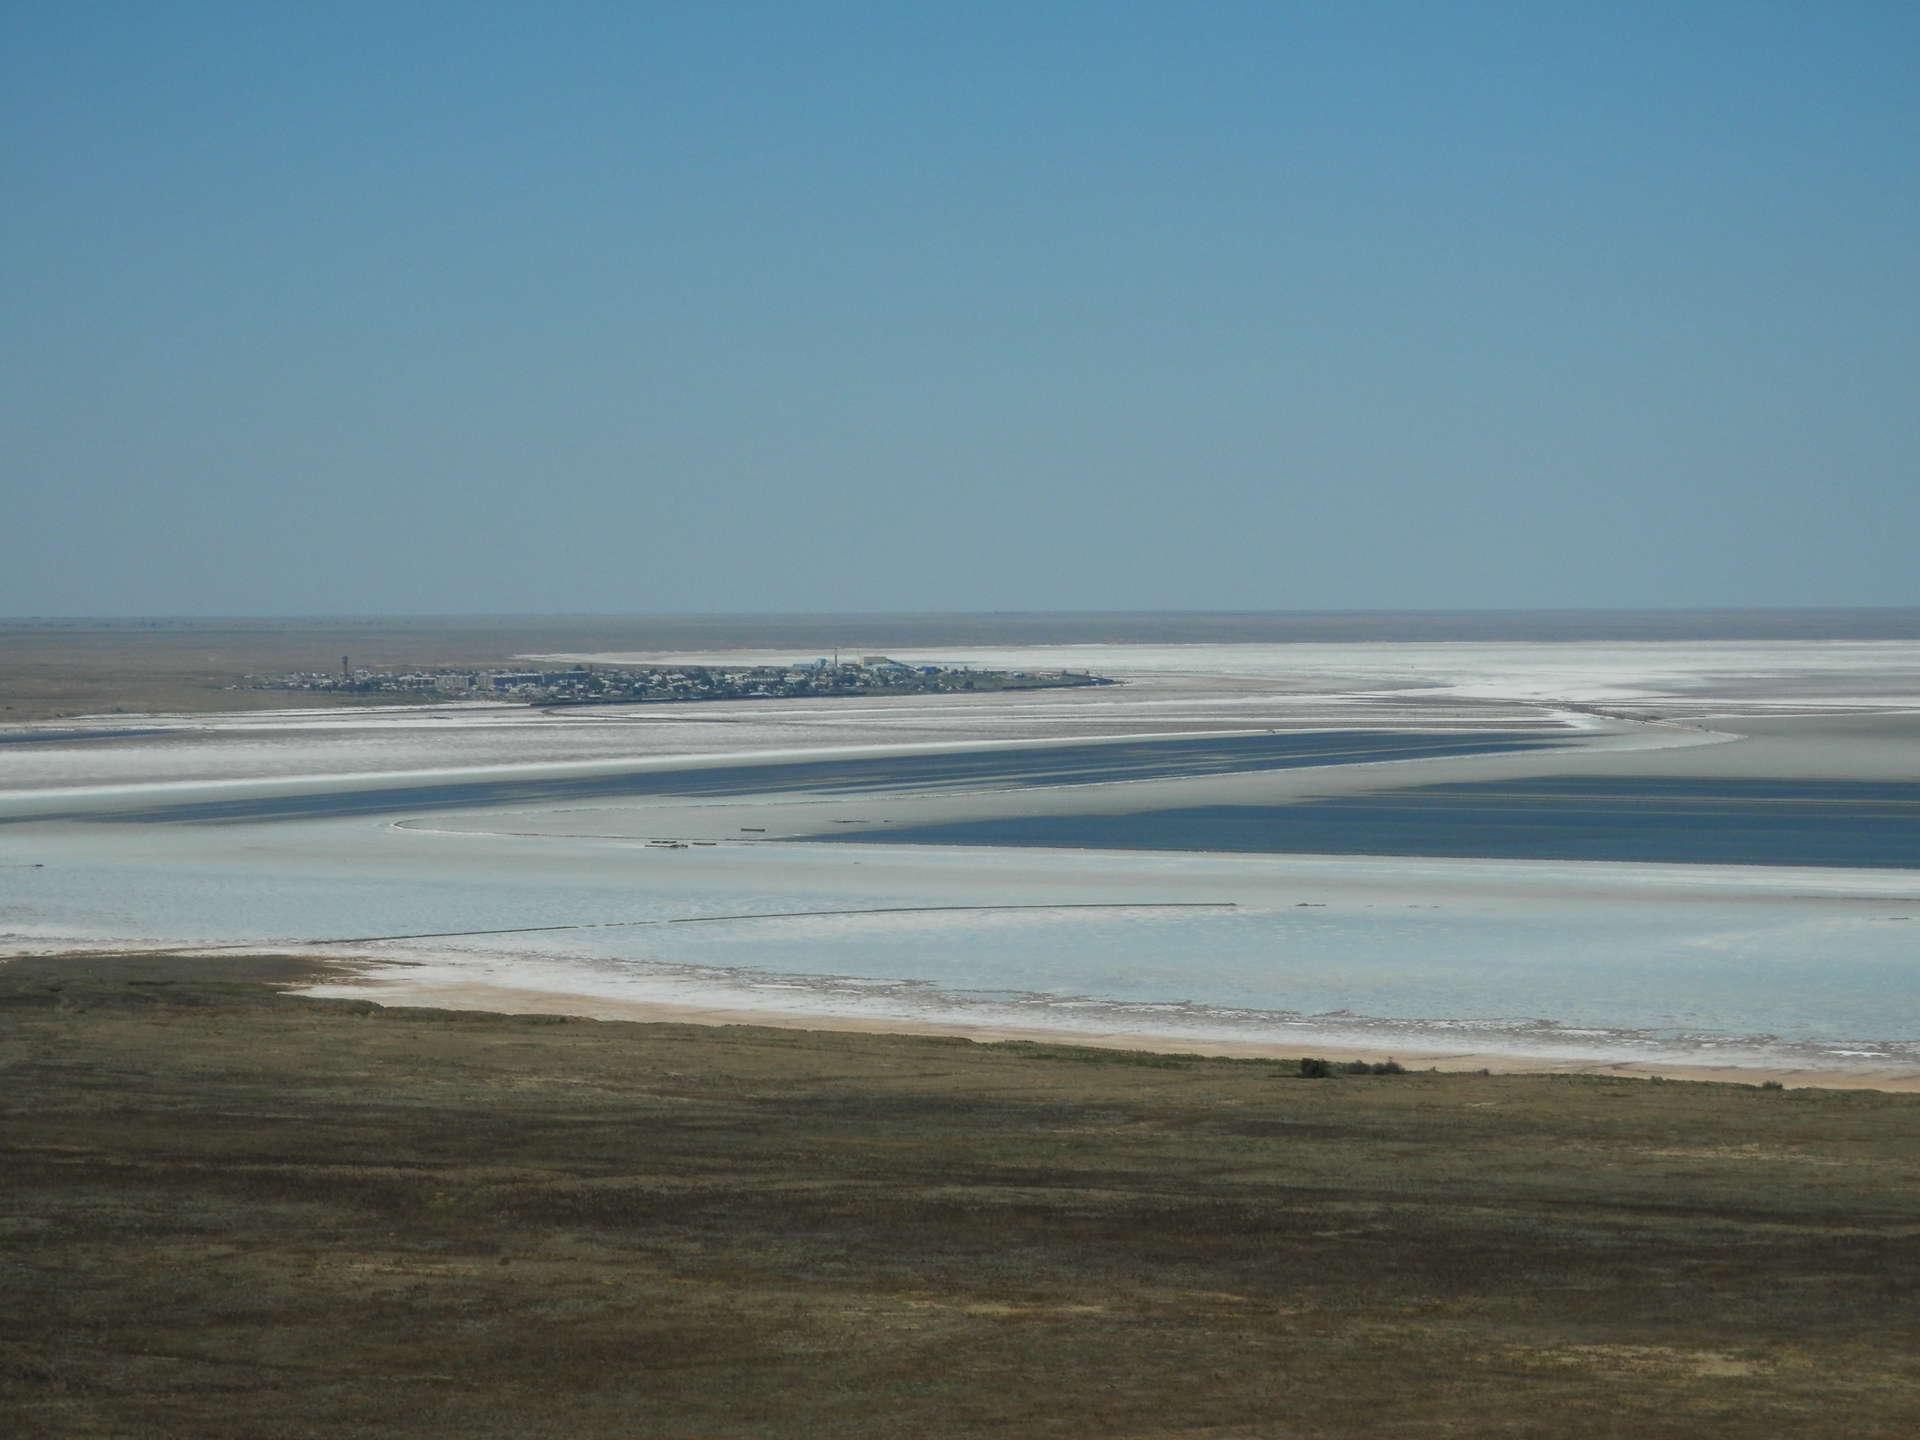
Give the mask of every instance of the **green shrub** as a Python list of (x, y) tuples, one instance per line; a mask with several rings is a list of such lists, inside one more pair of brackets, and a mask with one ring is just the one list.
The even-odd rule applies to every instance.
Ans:
[(1391, 1058), (1381, 1062), (1369, 1062), (1362, 1060), (1339, 1062), (1309, 1057), (1298, 1061), (1298, 1074), (1303, 1078), (1327, 1078), (1343, 1075), (1395, 1075), (1408, 1073), (1405, 1067)]

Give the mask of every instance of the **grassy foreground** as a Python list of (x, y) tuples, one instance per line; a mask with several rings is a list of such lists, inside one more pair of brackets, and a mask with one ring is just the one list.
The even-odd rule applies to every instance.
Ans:
[(299, 979), (308, 961), (252, 959), (22, 960), (0, 969), (0, 1431), (57, 1436), (1177, 1436), (1906, 1437), (1920, 1427), (1920, 1097), (1567, 1077), (1299, 1076), (1294, 1065), (914, 1038), (509, 1018), (292, 999), (259, 982)]

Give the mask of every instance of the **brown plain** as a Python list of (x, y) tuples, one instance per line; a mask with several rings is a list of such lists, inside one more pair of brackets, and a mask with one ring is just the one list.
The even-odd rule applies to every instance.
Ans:
[(1183, 1436), (1893, 1437), (1920, 1434), (1920, 1097), (1592, 1077), (1411, 1074), (1302, 1079), (1296, 1064), (944, 1039), (510, 1017), (295, 998), (275, 988), (316, 977), (308, 958), (51, 958), (0, 963), (0, 1258), (0, 1413), (18, 1436)]

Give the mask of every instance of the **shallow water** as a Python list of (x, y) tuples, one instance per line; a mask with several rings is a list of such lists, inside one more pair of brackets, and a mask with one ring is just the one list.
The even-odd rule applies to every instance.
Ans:
[(1038, 815), (891, 828), (858, 837), (868, 842), (1224, 852), (1393, 855), (1907, 869), (1920, 868), (1920, 783), (1762, 780), (1727, 777), (1700, 779), (1556, 777), (1486, 784), (1453, 784), (1311, 799), (1283, 806), (1223, 805), (1091, 815)]

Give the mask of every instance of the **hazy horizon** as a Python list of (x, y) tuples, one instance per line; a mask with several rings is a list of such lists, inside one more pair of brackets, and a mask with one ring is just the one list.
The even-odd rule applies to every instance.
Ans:
[(371, 615), (0, 616), (0, 629), (20, 633), (61, 631), (187, 634), (310, 632), (313, 638), (418, 632), (423, 636), (489, 636), (503, 648), (539, 651), (697, 650), (778, 647), (1117, 644), (1179, 644), (1512, 641), (1787, 641), (1920, 639), (1920, 607), (1755, 607), (1730, 609), (1150, 611), (912, 611)]
[(1665, 606), (1265, 607), (1230, 608), (1197, 606), (928, 609), (908, 608), (847, 609), (483, 610), (202, 611), (0, 614), (0, 623), (245, 622), (324, 621), (404, 622), (415, 621), (614, 619), (792, 618), (881, 616), (886, 617), (1266, 616), (1643, 616), (1920, 614), (1920, 605), (1757, 605)]

